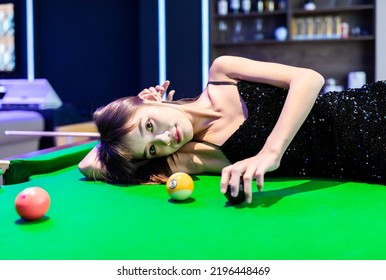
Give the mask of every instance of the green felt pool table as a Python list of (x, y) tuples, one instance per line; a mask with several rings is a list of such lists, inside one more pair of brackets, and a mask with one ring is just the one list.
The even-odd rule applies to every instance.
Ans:
[[(351, 182), (328, 179), (300, 178), (267, 178), (264, 191), (254, 193), (252, 205), (230, 206), (219, 190), (220, 176), (201, 175), (194, 176), (195, 190), (188, 200), (181, 202), (170, 201), (164, 185), (138, 186), (125, 187), (86, 180), (77, 169), (77, 163), (96, 143), (86, 143), (80, 145), (27, 158), (12, 160), (12, 169), (4, 174), (6, 184), (0, 190), (0, 260), (48, 260), (52, 259), (129, 260), (225, 260), (254, 260), (258, 259), (273, 260), (326, 260), (386, 259), (386, 187), (381, 185)], [(17, 215), (14, 204), (15, 198), (20, 191), (31, 186), (39, 186), (47, 190), (51, 198), (51, 205), (45, 216), (38, 221), (26, 222)]]

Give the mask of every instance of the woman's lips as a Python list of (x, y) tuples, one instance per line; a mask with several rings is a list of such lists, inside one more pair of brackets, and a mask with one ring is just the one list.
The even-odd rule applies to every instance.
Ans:
[(174, 138), (176, 144), (179, 144), (181, 141), (182, 137), (181, 132), (176, 125), (175, 129), (175, 133)]

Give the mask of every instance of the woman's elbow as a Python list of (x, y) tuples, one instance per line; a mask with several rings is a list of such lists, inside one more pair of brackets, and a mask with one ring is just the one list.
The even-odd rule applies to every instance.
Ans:
[(83, 175), (88, 179), (95, 179), (95, 167), (92, 166), (84, 163), (84, 161), (81, 161), (78, 165), (78, 169), (82, 175)]
[(101, 176), (101, 165), (98, 159), (97, 158), (96, 147), (89, 152), (89, 153), (83, 160), (78, 163), (78, 169), (86, 178), (96, 180), (100, 178)]
[(323, 76), (318, 72), (314, 70), (310, 70), (313, 79), (315, 84), (319, 87), (322, 88), (325, 83), (325, 80)]
[(86, 164), (84, 160), (82, 160), (78, 165), (78, 169), (81, 173), (83, 175), (88, 178), (91, 176), (89, 176), (91, 173), (92, 169), (90, 165)]

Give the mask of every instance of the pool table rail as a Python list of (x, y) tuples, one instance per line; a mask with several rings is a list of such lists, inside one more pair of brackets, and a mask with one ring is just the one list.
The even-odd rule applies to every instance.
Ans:
[(7, 185), (16, 184), (28, 181), (31, 175), (44, 174), (49, 173), (68, 167), (78, 164), (96, 144), (96, 141), (90, 142), (89, 142), (74, 145), (74, 144), (51, 148), (22, 155), (20, 155), (0, 161), (2, 173), (0, 180), (0, 185)]

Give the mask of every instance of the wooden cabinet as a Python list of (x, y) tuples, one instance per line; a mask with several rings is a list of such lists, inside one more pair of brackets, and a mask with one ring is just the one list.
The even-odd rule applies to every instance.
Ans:
[[(227, 15), (218, 15), (218, 0), (210, 0), (210, 9), (211, 39), (210, 46), (211, 60), (221, 55), (229, 54), (249, 57), (258, 60), (276, 62), (298, 66), (307, 67), (317, 70), (326, 78), (333, 78), (342, 86), (347, 87), (347, 81), (348, 73), (354, 71), (365, 71), (368, 83), (375, 80), (375, 0), (317, 0), (313, 1), (295, 0), (288, 0), (279, 8), (279, 1), (262, 1), (265, 6), (263, 11), (258, 11), (257, 1), (251, 0), (251, 8), (250, 12), (244, 12), (240, 4), (240, 9), (236, 14), (229, 6)], [(308, 10), (304, 8), (307, 1), (315, 4), (307, 7), (315, 9)], [(268, 10), (268, 2), (274, 2), (274, 9)]]
[[(82, 122), (80, 123), (79, 123), (64, 125), (56, 127), (55, 130), (57, 132), (80, 132), (84, 133), (91, 132), (98, 132), (97, 128), (94, 123), (95, 122)], [(95, 138), (86, 136), (82, 137), (64, 136), (56, 136), (55, 139), (55, 146), (60, 146), (70, 144), (77, 142), (90, 141), (94, 139), (95, 141)]]

